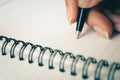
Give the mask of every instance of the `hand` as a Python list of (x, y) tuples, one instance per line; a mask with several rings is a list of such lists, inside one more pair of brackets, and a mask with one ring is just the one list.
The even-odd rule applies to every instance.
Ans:
[(87, 24), (95, 30), (102, 36), (105, 38), (109, 39), (112, 35), (113, 31), (114, 30), (118, 32), (120, 32), (120, 0), (79, 0), (79, 2), (78, 4), (76, 0), (65, 0), (66, 5), (67, 17), (70, 24), (72, 24), (76, 22), (78, 13), (78, 7), (77, 5), (81, 6), (79, 7), (87, 8), (91, 8), (90, 12), (89, 13), (88, 17), (86, 21)]

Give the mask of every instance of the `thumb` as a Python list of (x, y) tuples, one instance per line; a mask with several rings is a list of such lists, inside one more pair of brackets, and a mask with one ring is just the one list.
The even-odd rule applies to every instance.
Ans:
[(93, 7), (97, 5), (102, 1), (104, 0), (77, 0), (78, 6), (84, 8), (89, 8)]

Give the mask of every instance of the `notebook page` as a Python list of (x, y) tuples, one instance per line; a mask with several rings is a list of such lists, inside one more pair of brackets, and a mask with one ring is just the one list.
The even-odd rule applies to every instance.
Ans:
[[(119, 50), (120, 41), (119, 43), (120, 36), (119, 34), (115, 34), (111, 40), (107, 40), (99, 36), (96, 32), (91, 29), (86, 25), (84, 28), (81, 38), (77, 40), (76, 38), (75, 29), (75, 24), (71, 26), (68, 23), (66, 17), (66, 12), (64, 0), (60, 0), (60, 1), (53, 0), (52, 2), (48, 0), (22, 0), (12, 0), (12, 1), (4, 6), (0, 7), (0, 34), (5, 36), (15, 38), (19, 40), (22, 40), (26, 42), (30, 42), (34, 44), (39, 44), (43, 46), (47, 46), (52, 48), (61, 50), (64, 52), (71, 52), (76, 55), (79, 54), (80, 54), (86, 57), (86, 58), (91, 57), (93, 57), (97, 59), (98, 60), (104, 59), (109, 61), (109, 63), (115, 62), (119, 62), (120, 60), (120, 54), (119, 56), (120, 48)], [(69, 74), (69, 72), (65, 74), (61, 75), (62, 73), (59, 72), (58, 69), (51, 71), (48, 70), (48, 68), (43, 69), (42, 73), (40, 72), (38, 70), (38, 73), (36, 72), (38, 67), (30, 67), (32, 66), (28, 64), (23, 61), (23, 63), (18, 61), (18, 63), (16, 60), (10, 61), (9, 58), (7, 57), (9, 59), (6, 59), (2, 62), (5, 63), (8, 61), (8, 60), (13, 63), (16, 68), (19, 66), (25, 66), (26, 68), (22, 67), (24, 68), (17, 69), (14, 71), (18, 70), (19, 71), (17, 72), (15, 72), (12, 79), (11, 80), (18, 78), (19, 74), (21, 75), (22, 74), (20, 70), (26, 70), (29, 65), (30, 69), (26, 71), (26, 75), (19, 79), (23, 79), (25, 80), (29, 78), (26, 76), (32, 75), (32, 71), (31, 68), (33, 68), (34, 69), (36, 73), (35, 74), (37, 75), (40, 73), (41, 75), (44, 71), (44, 74), (49, 73), (47, 74), (47, 78), (45, 77), (42, 78), (44, 79), (49, 79), (49, 77), (53, 74), (57, 72), (58, 75), (55, 80), (60, 78), (60, 79), (64, 80), (63, 79), (64, 76)], [(3, 74), (3, 79), (7, 80), (6, 74), (7, 75), (11, 74), (6, 72), (4, 76)], [(34, 79), (39, 78), (39, 76), (36, 77), (35, 75), (34, 76), (33, 78), (29, 77), (31, 80)], [(70, 74), (68, 77), (68, 78), (72, 80), (76, 79), (78, 78), (71, 78)], [(12, 65), (9, 63), (5, 65), (7, 67), (9, 64), (12, 68), (13, 65)], [(8, 71), (11, 72), (13, 71), (8, 67)], [(21, 64), (25, 64), (24, 65), (21, 65)], [(1, 74), (3, 71), (0, 72)], [(57, 65), (56, 68), (58, 68)], [(50, 72), (51, 75), (49, 75)]]
[[(55, 5), (49, 3), (49, 1), (42, 1), (42, 2), (37, 0), (35, 1), (29, 0), (31, 1), (23, 0), (25, 1), (15, 0), (10, 3), (0, 8), (1, 13), (0, 17), (1, 21), (0, 24), (1, 28), (0, 31), (1, 35), (5, 35), (9, 37), (11, 37), (33, 43), (51, 47), (51, 48), (56, 49), (56, 48), (65, 51), (63, 52), (69, 51), (74, 53), (75, 54), (82, 54), (86, 56), (87, 57), (92, 56), (97, 58), (98, 59), (106, 59), (112, 61), (119, 61), (119, 48), (120, 42), (118, 41), (120, 37), (119, 33), (118, 35), (117, 33), (111, 40), (108, 40), (104, 39), (97, 34), (97, 33), (92, 30), (85, 27), (85, 31), (83, 31), (83, 34), (81, 38), (77, 40), (76, 38), (75, 29), (75, 25), (70, 26), (67, 21), (66, 16), (66, 12), (65, 8), (64, 1), (61, 1), (58, 5), (58, 2), (55, 3)], [(114, 59), (108, 59), (112, 56), (114, 52), (114, 57), (112, 57)], [(73, 44), (74, 42), (74, 46)]]

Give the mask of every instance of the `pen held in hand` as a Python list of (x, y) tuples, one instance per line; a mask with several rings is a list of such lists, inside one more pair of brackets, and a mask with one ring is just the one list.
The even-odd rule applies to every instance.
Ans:
[(89, 8), (79, 8), (78, 13), (77, 23), (76, 27), (77, 39), (79, 39), (80, 34), (82, 30), (86, 19), (89, 12)]

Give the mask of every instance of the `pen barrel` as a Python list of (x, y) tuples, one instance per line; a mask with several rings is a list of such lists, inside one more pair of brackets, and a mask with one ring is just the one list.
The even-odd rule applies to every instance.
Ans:
[(83, 28), (84, 24), (85, 21), (89, 12), (89, 9), (87, 8), (79, 8), (78, 13), (77, 23), (76, 30), (77, 31), (81, 32)]

